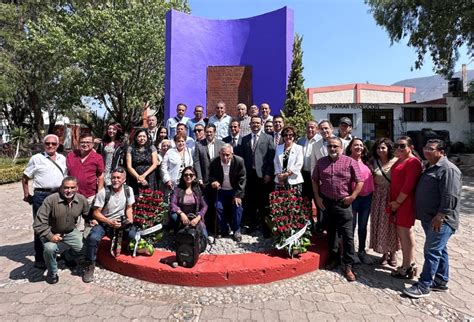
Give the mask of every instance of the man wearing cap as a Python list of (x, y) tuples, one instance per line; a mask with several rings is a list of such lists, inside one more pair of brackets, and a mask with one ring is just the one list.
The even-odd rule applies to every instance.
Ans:
[(350, 118), (346, 117), (342, 117), (339, 121), (339, 126), (338, 137), (342, 139), (344, 144), (346, 148), (350, 142), (353, 138), (351, 134), (352, 128), (352, 122)]
[[(59, 137), (53, 134), (48, 134), (43, 138), (44, 148), (44, 152), (33, 155), (29, 161), (22, 177), (22, 186), (24, 194), (23, 200), (32, 205), (33, 211), (33, 219), (35, 219), (38, 211), (44, 200), (48, 196), (58, 191), (67, 169), (66, 164), (66, 158), (57, 152), (59, 144)], [(43, 245), (38, 235), (34, 233), (35, 262), (34, 267), (42, 269), (47, 268), (43, 257)], [(33, 179), (33, 185), (34, 191), (33, 195), (30, 194), (28, 182)]]

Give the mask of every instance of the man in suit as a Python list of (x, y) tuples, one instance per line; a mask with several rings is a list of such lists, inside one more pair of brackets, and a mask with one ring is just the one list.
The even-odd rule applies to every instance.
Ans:
[(284, 121), (282, 116), (280, 115), (275, 115), (273, 118), (273, 125), (274, 131), (273, 136), (275, 147), (283, 143), (282, 134), (282, 130), (284, 127)]
[(230, 125), (230, 130), (231, 134), (223, 139), (223, 142), (226, 143), (230, 144), (233, 148), (233, 150), (234, 154), (239, 155), (240, 155), (239, 151), (242, 140), (242, 137), (240, 129), (240, 122), (237, 120), (233, 120)]
[(212, 124), (208, 124), (205, 129), (206, 139), (196, 143), (193, 160), (198, 181), (203, 189), (205, 198), (208, 205), (208, 210), (205, 217), (206, 225), (211, 232), (215, 232), (215, 214), (214, 210), (215, 192), (208, 184), (210, 165), (212, 161), (219, 156), (219, 151), (225, 143), (216, 138), (216, 127)]
[(216, 158), (211, 162), (209, 180), (212, 189), (217, 190), (216, 213), (219, 224), (219, 235), (224, 236), (228, 234), (229, 228), (233, 231), (233, 239), (239, 243), (242, 239), (240, 228), (240, 224), (243, 212), (242, 203), (246, 181), (246, 174), (244, 162), (242, 158), (233, 154), (233, 147), (229, 144), (224, 144), (220, 150), (220, 158)]
[(268, 213), (268, 198), (273, 186), (272, 177), (274, 174), (274, 167), (273, 160), (275, 153), (275, 149), (272, 136), (265, 133), (261, 132), (262, 120), (258, 117), (251, 117), (251, 127), (252, 133), (242, 138), (242, 142), (240, 150), (244, 161), (247, 174), (247, 179), (244, 218), (249, 221), (250, 227), (250, 231), (256, 229), (259, 225), (263, 226), (264, 235), (269, 235), (269, 231), (265, 227), (265, 218)]

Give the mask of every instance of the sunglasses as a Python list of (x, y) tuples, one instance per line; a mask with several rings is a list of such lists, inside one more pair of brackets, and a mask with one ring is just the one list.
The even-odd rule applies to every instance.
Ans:
[(194, 132), (201, 132), (205, 129), (194, 129)]
[(407, 146), (407, 144), (394, 144), (394, 148), (399, 149), (405, 149)]
[(59, 144), (56, 142), (44, 142), (44, 145), (49, 146), (56, 146)]
[(182, 175), (185, 177), (194, 177), (194, 174), (192, 173), (186, 173)]

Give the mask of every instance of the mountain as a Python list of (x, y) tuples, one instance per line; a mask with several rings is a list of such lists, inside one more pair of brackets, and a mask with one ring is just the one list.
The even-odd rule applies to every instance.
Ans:
[[(443, 94), (447, 93), (448, 87), (448, 80), (443, 77), (445, 76), (435, 75), (433, 76), (424, 77), (418, 78), (408, 79), (397, 82), (391, 85), (398, 86), (415, 87), (417, 92), (411, 95), (411, 101), (422, 102), (442, 98)], [(468, 82), (474, 80), (474, 70), (468, 70), (467, 73)], [(458, 72), (453, 75), (453, 78), (457, 77), (461, 79), (461, 72)]]

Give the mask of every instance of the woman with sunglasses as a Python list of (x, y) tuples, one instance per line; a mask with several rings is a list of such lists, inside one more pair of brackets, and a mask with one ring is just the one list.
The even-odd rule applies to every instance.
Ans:
[(111, 185), (111, 171), (119, 167), (123, 167), (125, 155), (126, 147), (124, 140), (124, 134), (121, 125), (118, 123), (114, 122), (109, 124), (105, 133), (102, 139), (97, 148), (97, 153), (101, 154), (103, 158), (105, 166), (105, 172), (104, 170), (105, 180), (105, 185), (107, 186)]
[[(374, 190), (374, 184), (371, 170), (368, 166), (368, 150), (361, 138), (353, 138), (346, 149), (346, 154), (358, 162), (361, 175), (364, 184), (360, 192), (352, 204), (353, 222), (353, 233), (355, 229), (358, 225), (358, 237), (359, 243), (357, 255), (360, 261), (365, 264), (370, 264), (371, 262), (366, 254), (365, 248), (367, 233), (367, 227), (371, 206), (372, 198), (372, 194)], [(353, 190), (355, 187), (355, 182), (353, 185)]]
[(154, 172), (158, 165), (158, 160), (156, 147), (152, 145), (151, 138), (146, 129), (140, 128), (135, 132), (134, 141), (128, 148), (126, 156), (126, 163), (129, 176), (128, 177), (129, 184), (137, 197), (139, 193), (139, 189), (144, 188), (154, 190), (158, 190), (158, 185), (155, 174)]
[(390, 188), (390, 197), (389, 210), (394, 216), (393, 220), (397, 228), (397, 233), (400, 240), (403, 258), (402, 265), (392, 272), (392, 276), (397, 278), (410, 279), (416, 276), (417, 270), (414, 257), (415, 247), (415, 239), (412, 227), (415, 222), (415, 210), (414, 197), (416, 185), (422, 172), (422, 166), (420, 160), (415, 156), (413, 151), (414, 147), (411, 138), (407, 136), (403, 136), (398, 138), (394, 146), (396, 149), (396, 155), (398, 159), (392, 167), (392, 178)]
[(371, 221), (370, 232), (370, 242), (369, 247), (379, 254), (383, 254), (380, 264), (383, 265), (397, 266), (397, 258), (396, 253), (400, 248), (400, 243), (398, 239), (396, 227), (394, 223), (389, 220), (390, 218), (385, 211), (390, 197), (390, 186), (392, 174), (391, 170), (397, 159), (394, 154), (394, 144), (389, 138), (380, 138), (374, 144), (372, 148), (372, 158), (371, 165), (375, 187), (372, 199), (371, 213), (370, 217)]
[(196, 227), (208, 239), (208, 234), (203, 219), (208, 207), (205, 201), (197, 179), (195, 169), (191, 166), (186, 166), (183, 171), (177, 187), (175, 188), (171, 202), (171, 220), (175, 233), (183, 226), (189, 226)]
[(296, 135), (296, 131), (292, 126), (287, 126), (282, 131), (282, 137), (284, 144), (280, 144), (276, 148), (274, 160), (275, 181), (277, 189), (288, 189), (292, 188), (296, 190), (298, 196), (301, 196), (303, 179), (301, 172), (304, 160), (303, 151), (303, 147), (295, 143)]

